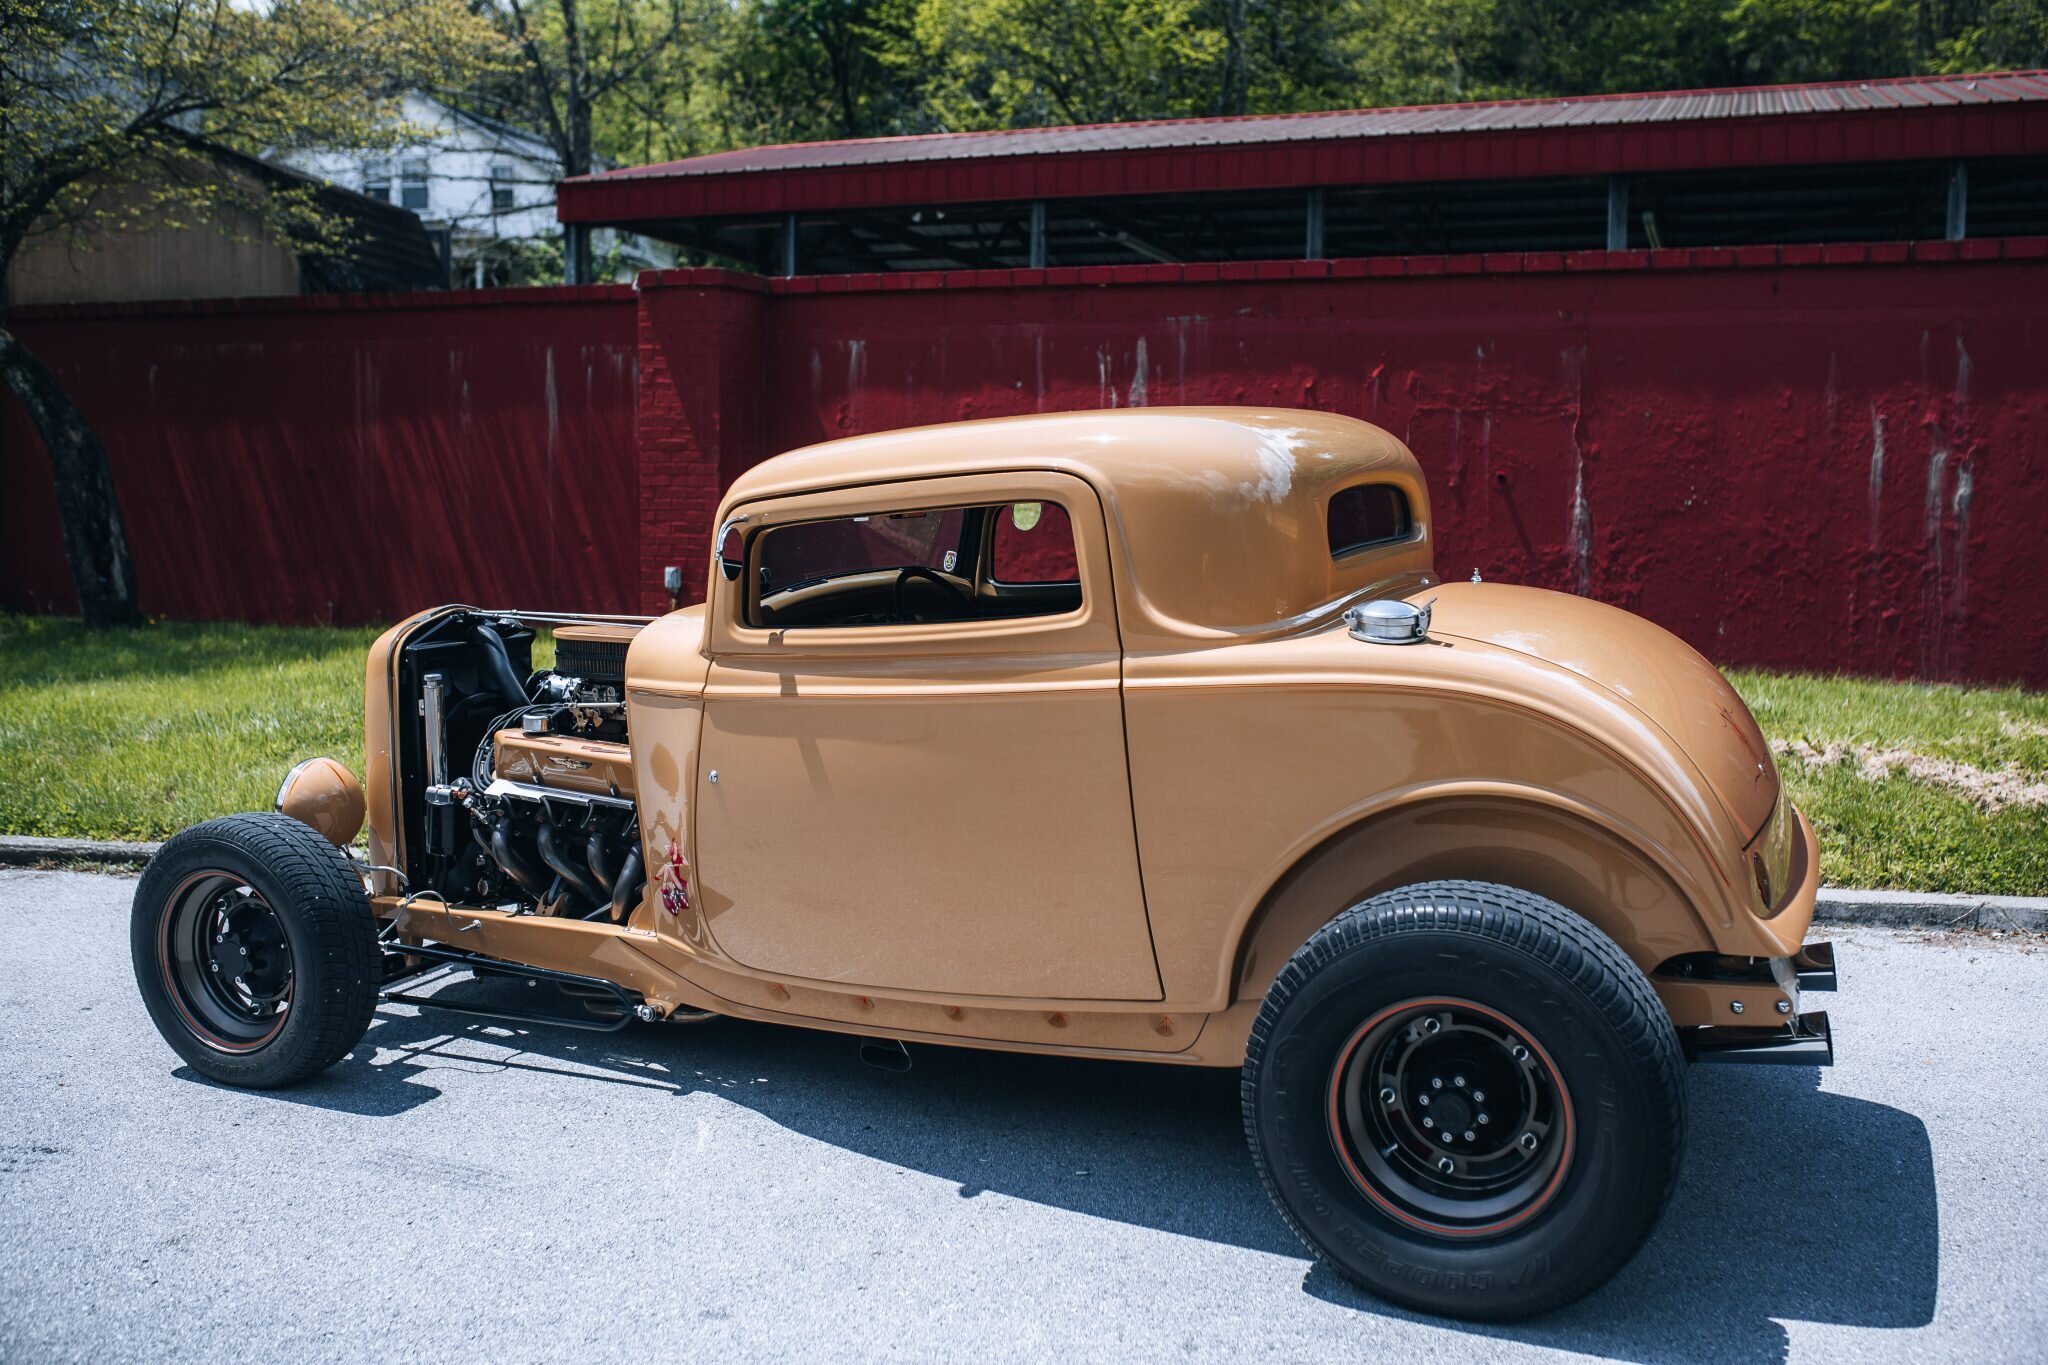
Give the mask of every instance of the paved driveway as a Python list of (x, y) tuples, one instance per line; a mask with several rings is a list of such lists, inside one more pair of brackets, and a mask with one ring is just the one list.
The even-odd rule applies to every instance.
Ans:
[(1172, 1358), (1525, 1360), (1571, 1353), (1621, 1360), (2048, 1359), (2048, 952), (2036, 943), (1859, 930), (1842, 934), (1845, 992), (1834, 998), (1837, 1068), (1694, 1068), (1690, 1157), (1675, 1201), (1645, 1253), (1593, 1299), (1534, 1324), (1476, 1329), (1386, 1309), (1307, 1260), (1259, 1189), (1242, 1145), (1233, 1075), (922, 1048), (904, 1076), (861, 1066), (851, 1039), (723, 1021), (589, 1036), (387, 1011), (357, 1054), (314, 1083), (272, 1095), (218, 1089), (189, 1073), (152, 1032), (130, 982), (125, 922), (133, 881), (76, 874), (0, 873), (0, 1359), (277, 1359)]

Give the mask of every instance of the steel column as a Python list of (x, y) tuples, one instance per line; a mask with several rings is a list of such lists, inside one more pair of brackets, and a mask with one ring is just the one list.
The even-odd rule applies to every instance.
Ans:
[(1608, 178), (1608, 197), (1606, 239), (1606, 249), (1612, 251), (1627, 250), (1629, 243), (1628, 207), (1628, 183), (1624, 176), (1615, 175)]

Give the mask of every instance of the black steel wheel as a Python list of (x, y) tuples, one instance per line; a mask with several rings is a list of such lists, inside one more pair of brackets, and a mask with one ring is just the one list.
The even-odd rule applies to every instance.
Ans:
[(279, 918), (263, 897), (237, 875), (207, 868), (190, 874), (173, 892), (166, 912), (158, 916), (157, 959), (170, 999), (187, 1027), (211, 1046), (228, 1053), (252, 1052), (283, 1028), (291, 1005), (293, 962), (290, 941)]
[(228, 1084), (263, 1087), (287, 1084), (323, 1069), (347, 1053), (366, 1032), (376, 998), (375, 926), (360, 879), (342, 854), (311, 829), (284, 816), (264, 812), (211, 821), (175, 835), (150, 862), (136, 891), (130, 940), (138, 986), (159, 1032), (194, 1070)]
[(1422, 1311), (1480, 1319), (1509, 1319), (1542, 1312), (1582, 1296), (1612, 1276), (1648, 1235), (1676, 1180), (1685, 1128), (1682, 1053), (1667, 1014), (1641, 971), (1588, 921), (1547, 900), (1509, 887), (1440, 881), (1384, 893), (1346, 911), (1302, 946), (1275, 980), (1249, 1038), (1242, 1085), (1248, 1142), (1270, 1195), (1303, 1242), (1337, 1271), (1385, 1299)]
[(1550, 1057), (1532, 1035), (1505, 1015), (1466, 999), (1441, 997), (1398, 1001), (1362, 1023), (1341, 1051), (1331, 1073), (1328, 1123), (1333, 1144), (1352, 1184), (1393, 1218), (1444, 1237), (1480, 1237), (1503, 1232), (1537, 1214), (1558, 1191), (1575, 1150), (1572, 1102)]

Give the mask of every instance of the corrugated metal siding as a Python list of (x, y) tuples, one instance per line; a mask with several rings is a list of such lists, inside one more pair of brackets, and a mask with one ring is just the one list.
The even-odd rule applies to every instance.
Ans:
[(1830, 84), (933, 135), (753, 148), (566, 181), (560, 188), (557, 211), (564, 222), (625, 222), (894, 205), (1384, 182), (1590, 174), (1705, 167), (2025, 154), (2048, 151), (2048, 71), (1966, 77), (1931, 77)]

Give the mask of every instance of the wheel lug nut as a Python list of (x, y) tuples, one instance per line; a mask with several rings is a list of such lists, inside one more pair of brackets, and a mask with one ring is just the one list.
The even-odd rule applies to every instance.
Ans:
[(1477, 1115), (1477, 1124), (1484, 1125), (1490, 1122), (1490, 1116), (1486, 1113), (1482, 1112)]
[(1464, 1088), (1466, 1084), (1466, 1078), (1462, 1075), (1457, 1075), (1453, 1077), (1453, 1085), (1458, 1088)]
[(1483, 1103), (1485, 1100), (1484, 1092), (1476, 1089), (1472, 1093), (1472, 1099), (1476, 1102)]
[(1426, 1093), (1418, 1096), (1417, 1104), (1422, 1107), (1427, 1107), (1430, 1102), (1430, 1096)]
[(1379, 1093), (1379, 1099), (1383, 1105), (1390, 1105), (1394, 1103), (1397, 1097), (1395, 1092), (1390, 1088), (1383, 1088)]
[(1438, 1160), (1437, 1167), (1441, 1174), (1450, 1175), (1455, 1169), (1455, 1163), (1448, 1157), (1443, 1157)]
[(1468, 1130), (1463, 1135), (1466, 1141), (1475, 1141), (1475, 1132)]
[(1433, 1118), (1425, 1116), (1422, 1120), (1422, 1127), (1432, 1129), (1436, 1126)]
[(1432, 1088), (1439, 1089), (1443, 1088), (1444, 1083), (1441, 1077), (1433, 1077), (1431, 1082)]

